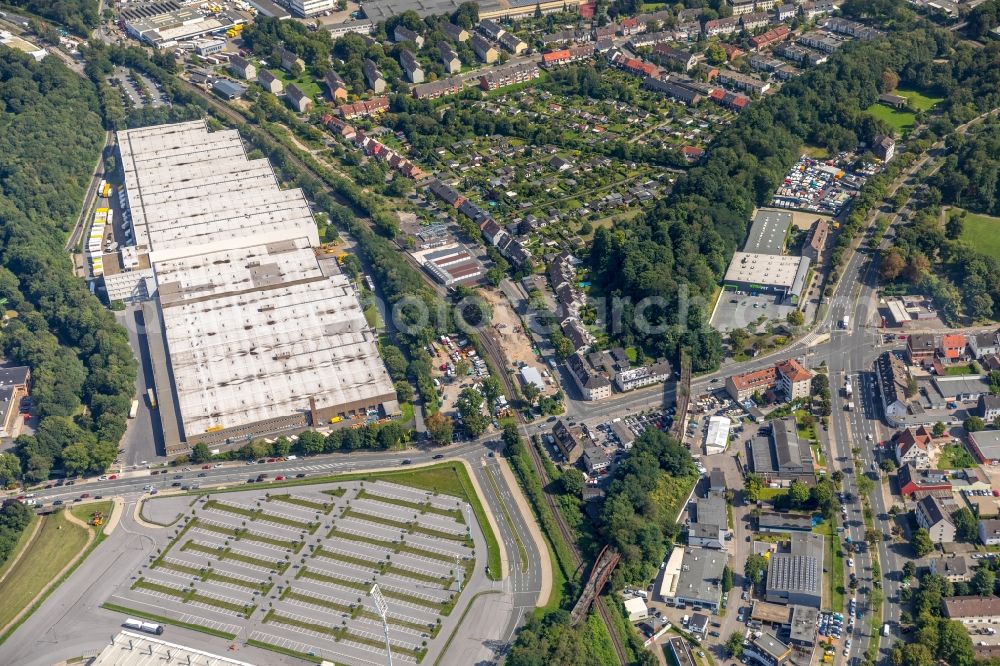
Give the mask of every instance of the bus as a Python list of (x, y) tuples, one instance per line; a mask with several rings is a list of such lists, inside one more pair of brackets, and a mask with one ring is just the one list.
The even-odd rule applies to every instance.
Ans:
[(128, 618), (122, 625), (128, 628), (156, 635), (162, 635), (164, 630), (163, 625), (149, 622), (144, 622), (138, 619)]
[(149, 403), (150, 409), (156, 409), (157, 405), (155, 394), (152, 388), (147, 388), (147, 396)]
[(139, 403), (140, 402), (136, 399), (132, 399), (129, 414), (129, 419), (135, 419), (137, 414)]

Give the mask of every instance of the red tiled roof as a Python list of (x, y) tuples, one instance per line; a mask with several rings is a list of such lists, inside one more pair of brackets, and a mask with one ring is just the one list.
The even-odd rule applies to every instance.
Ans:
[(811, 378), (812, 374), (805, 369), (794, 359), (790, 359), (777, 365), (777, 369), (782, 375), (787, 376), (789, 380), (794, 382), (807, 380)]

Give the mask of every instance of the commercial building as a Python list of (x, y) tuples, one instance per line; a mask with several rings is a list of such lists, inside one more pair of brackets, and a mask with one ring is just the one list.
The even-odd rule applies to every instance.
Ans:
[(444, 286), (448, 287), (458, 284), (471, 284), (477, 282), (485, 273), (483, 267), (470, 252), (467, 248), (457, 243), (453, 243), (446, 245), (416, 252), (412, 255), (431, 276)]
[(789, 359), (773, 366), (727, 378), (726, 387), (727, 393), (736, 401), (742, 403), (750, 399), (757, 393), (765, 395), (773, 391), (780, 393), (785, 400), (790, 401), (806, 397), (810, 394), (812, 377), (812, 373), (806, 370), (794, 359)]
[(769, 558), (766, 588), (766, 601), (773, 603), (795, 604), (813, 608), (819, 608), (822, 600), (824, 537), (818, 534), (806, 533), (791, 533), (789, 551), (775, 553)]
[(31, 56), (37, 61), (41, 61), (48, 53), (46, 50), (22, 38), (4, 30), (0, 30), (0, 44), (23, 52)]
[(918, 499), (931, 495), (943, 498), (950, 498), (952, 494), (952, 487), (944, 472), (937, 470), (919, 470), (911, 464), (903, 464), (897, 472), (897, 482), (900, 493), (903, 497), (911, 497)]
[(628, 391), (663, 382), (669, 379), (672, 373), (671, 367), (668, 361), (662, 359), (650, 365), (631, 368), (627, 367), (614, 373), (614, 381), (619, 391)]
[(967, 624), (995, 624), (1000, 623), (1000, 597), (992, 596), (955, 596), (943, 599), (943, 608), (945, 617)]
[(981, 464), (987, 464), (994, 465), (1000, 463), (1000, 430), (986, 430), (978, 432), (968, 433), (968, 445), (971, 452)]
[(241, 16), (224, 11), (209, 15), (196, 6), (184, 6), (173, 0), (150, 3), (124, 9), (119, 14), (119, 22), (129, 36), (158, 48), (165, 48), (173, 46), (182, 41), (210, 34), (222, 33), (234, 26), (246, 22)]
[(807, 441), (798, 438), (796, 424), (793, 417), (782, 418), (771, 421), (769, 437), (754, 437), (749, 444), (751, 451), (750, 461), (753, 472), (762, 475), (768, 482), (788, 484), (793, 480), (806, 480), (814, 478), (814, 470), (811, 452)]
[(632, 597), (624, 601), (624, 606), (629, 622), (636, 622), (648, 618), (649, 612), (644, 600), (639, 597)]
[(714, 415), (709, 418), (708, 428), (706, 432), (704, 443), (704, 449), (705, 455), (713, 455), (721, 453), (725, 451), (728, 444), (731, 422), (728, 417)]
[(567, 359), (567, 366), (577, 386), (580, 390), (585, 400), (593, 401), (611, 397), (612, 384), (610, 380), (591, 366), (581, 353), (577, 352)]
[(728, 288), (758, 292), (772, 292), (781, 295), (791, 304), (797, 304), (805, 285), (810, 263), (808, 258), (741, 252), (736, 252), (725, 275), (724, 284)]
[(688, 527), (688, 545), (707, 548), (722, 549), (725, 541), (729, 539), (728, 515), (726, 505), (726, 499), (719, 494), (710, 493), (707, 497), (695, 499), (695, 519)]
[(330, 32), (331, 39), (335, 40), (348, 34), (353, 33), (365, 36), (371, 35), (375, 31), (376, 23), (369, 19), (355, 19), (338, 24), (328, 25), (324, 28)]
[(588, 437), (588, 443), (584, 446), (583, 455), (583, 460), (589, 474), (594, 475), (605, 472), (610, 467), (610, 460), (603, 448), (590, 441)]
[(294, 14), (300, 17), (311, 17), (334, 9), (336, 5), (335, 0), (286, 0), (289, 8)]
[(718, 610), (721, 598), (721, 581), (724, 568), (727, 562), (727, 554), (723, 551), (690, 546), (685, 551), (674, 597), (677, 602), (688, 604), (697, 609)]
[(746, 241), (743, 247), (743, 252), (779, 256), (783, 255), (788, 234), (793, 218), (792, 213), (785, 211), (760, 210), (755, 215)]
[(30, 394), (31, 373), (30, 368), (25, 366), (0, 368), (0, 410), (2, 410), (2, 431), (0, 431), (0, 437), (13, 437), (15, 433), (15, 424), (19, 413), (21, 401)]
[(923, 498), (918, 501), (915, 508), (915, 516), (917, 524), (928, 531), (931, 541), (935, 543), (951, 543), (955, 542), (956, 529), (950, 517), (950, 512), (940, 499), (931, 495)]
[(683, 562), (685, 554), (685, 548), (675, 545), (671, 551), (663, 569), (659, 591), (659, 595), (661, 599), (673, 599), (676, 593), (681, 573), (683, 569)]
[(905, 363), (894, 355), (890, 350), (881, 354), (876, 361), (875, 367), (884, 413), (888, 422), (894, 425), (908, 414), (908, 402), (907, 393), (909, 389), (911, 379)]
[(213, 79), (210, 83), (213, 92), (223, 98), (228, 100), (232, 100), (240, 98), (246, 93), (247, 88), (235, 82), (228, 79)]
[(378, 354), (376, 334), (367, 326), (355, 289), (333, 259), (319, 260), (313, 248), (319, 245), (316, 224), (301, 190), (281, 190), (267, 159), (249, 160), (236, 130), (209, 132), (204, 120), (118, 132), (117, 150), (124, 181), (124, 205), (132, 219), (137, 254), (147, 256), (154, 273), (153, 291), (142, 305), (158, 407), (168, 454), (181, 453), (194, 444), (237, 445), (259, 436), (319, 425), (335, 418), (375, 418), (399, 413), (393, 385)]
[(770, 631), (765, 631), (755, 635), (744, 645), (744, 654), (763, 666), (781, 666), (789, 661), (791, 654), (791, 647), (780, 640)]
[(810, 227), (802, 251), (804, 256), (810, 259), (811, 263), (815, 265), (820, 262), (825, 248), (829, 231), (829, 224), (827, 220), (823, 218), (818, 218)]
[(123, 630), (113, 637), (108, 645), (92, 660), (87, 663), (91, 666), (146, 666), (159, 663), (168, 664), (173, 663), (194, 666), (210, 665), (215, 666), (254, 666), (245, 662), (162, 640), (152, 635)]
[(809, 515), (802, 514), (767, 512), (763, 512), (758, 518), (758, 531), (770, 533), (789, 533), (798, 532), (807, 533), (812, 531), (813, 525), (812, 519)]

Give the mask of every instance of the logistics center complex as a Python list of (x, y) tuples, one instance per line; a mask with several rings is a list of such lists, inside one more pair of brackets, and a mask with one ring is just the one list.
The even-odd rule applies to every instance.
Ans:
[[(356, 291), (335, 260), (317, 251), (318, 232), (307, 201), (300, 189), (281, 190), (267, 159), (249, 160), (237, 130), (209, 132), (203, 120), (118, 132), (118, 156), (124, 179), (120, 197), (126, 220), (134, 229), (134, 244), (117, 255), (105, 255), (105, 283), (111, 277), (119, 291), (141, 305), (162, 430), (168, 455), (182, 452), (199, 442), (215, 445), (240, 445), (251, 439), (360, 415), (394, 416), (399, 413), (395, 390), (378, 352), (376, 335), (366, 322)], [(116, 260), (108, 272), (109, 256)]]

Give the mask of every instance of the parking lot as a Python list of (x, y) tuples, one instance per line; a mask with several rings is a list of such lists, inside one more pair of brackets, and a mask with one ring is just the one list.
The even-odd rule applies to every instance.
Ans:
[(255, 642), (259, 647), (291, 650), (345, 664), (367, 664), (383, 659), (385, 648), (382, 622), (368, 593), (376, 581), (388, 604), (389, 635), (395, 660), (411, 663), (421, 660), (441, 630), (442, 617), (449, 615), (476, 571), (475, 549), (486, 552), (477, 528), (469, 532), (469, 507), (459, 499), (394, 484), (368, 481), (215, 494), (198, 497), (184, 496), (152, 499), (143, 513), (148, 520), (167, 521), (183, 516), (158, 539), (158, 556), (140, 569), (109, 600), (112, 604)]
[(711, 325), (724, 334), (736, 328), (744, 328), (752, 333), (769, 320), (784, 321), (789, 313), (797, 309), (794, 305), (784, 304), (780, 295), (772, 293), (759, 293), (753, 296), (745, 292), (725, 290), (721, 296), (711, 320)]

